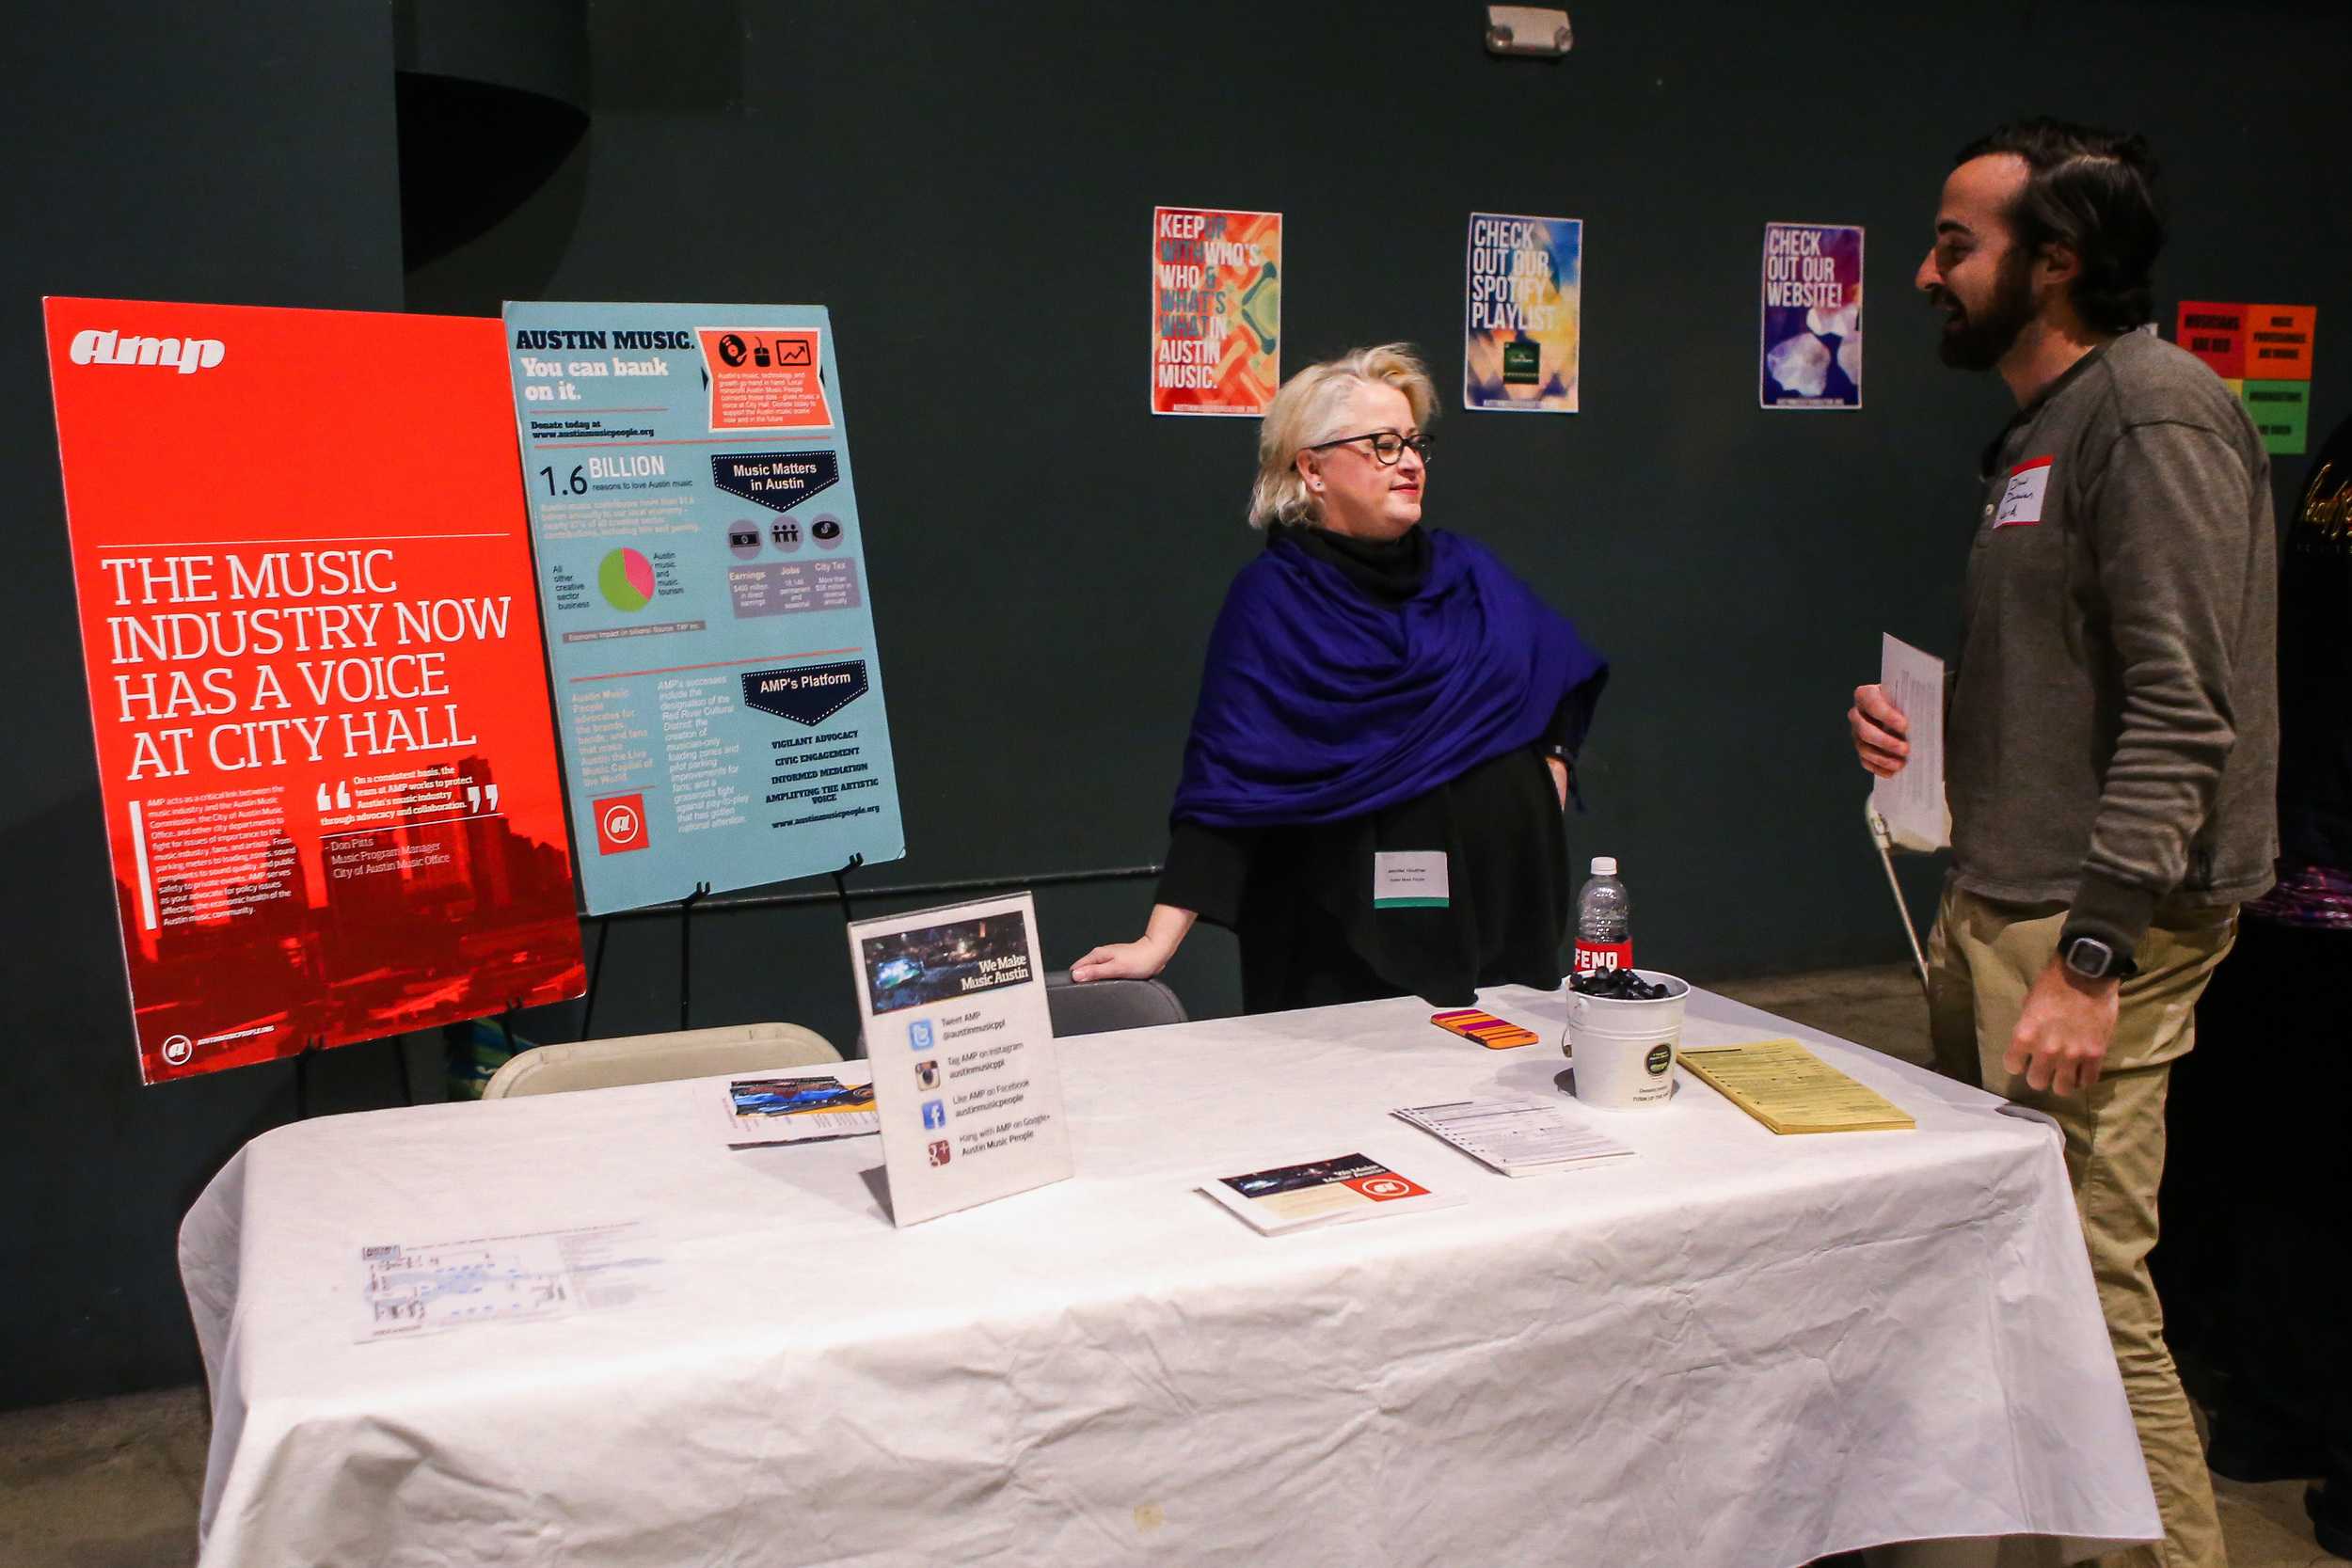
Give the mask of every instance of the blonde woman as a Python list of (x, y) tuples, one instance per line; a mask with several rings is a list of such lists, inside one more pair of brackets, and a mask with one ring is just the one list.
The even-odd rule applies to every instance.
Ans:
[(1245, 1009), (1261, 1012), (1415, 992), (1437, 1006), (1467, 1005), (1482, 984), (1557, 986), (1569, 897), (1563, 815), (1574, 762), (1609, 670), (1573, 628), (1478, 544), (1422, 525), (1436, 395), (1423, 365), (1407, 345), (1390, 343), (1306, 368), (1282, 387), (1264, 419), (1249, 522), (1267, 532), (1266, 549), (1235, 578), (1214, 629), (1175, 802), (1165, 872), (1143, 937), (1093, 948), (1072, 967), (1079, 982), (1159, 973), (1199, 918), (1234, 929), (1240, 941)]

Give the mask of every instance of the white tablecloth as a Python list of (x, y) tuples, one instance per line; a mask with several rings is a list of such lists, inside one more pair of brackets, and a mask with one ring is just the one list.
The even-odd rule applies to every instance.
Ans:
[[(1442, 1034), (1413, 999), (1060, 1041), (1078, 1178), (899, 1233), (884, 1217), (875, 1140), (730, 1151), (718, 1132), (710, 1081), (321, 1118), (260, 1136), (218, 1176), (183, 1225), (182, 1268), (215, 1391), (203, 1565), (1085, 1563), (1782, 1565), (1894, 1538), (2026, 1533), (2067, 1538), (2066, 1555), (2158, 1533), (2154, 1509), (2097, 1307), (2054, 1130), (1971, 1089), (1700, 991), (1692, 998), (1686, 1044), (1793, 1034), (1916, 1116), (1917, 1132), (1777, 1137), (1686, 1075), (1666, 1111), (1589, 1112), (1639, 1153), (1599, 1167), (1509, 1180), (1387, 1115), (1395, 1106), (1498, 1091), (1553, 1092), (1564, 1012), (1558, 996), (1502, 990), (1485, 1005), (1543, 1032), (1547, 1044), (1499, 1053)], [(653, 1293), (609, 1309), (366, 1343), (360, 1248), (528, 1232), (628, 1220)], [(1469, 1201), (1451, 1210), (1266, 1238), (1189, 1189), (1200, 1178), (1361, 1149)]]

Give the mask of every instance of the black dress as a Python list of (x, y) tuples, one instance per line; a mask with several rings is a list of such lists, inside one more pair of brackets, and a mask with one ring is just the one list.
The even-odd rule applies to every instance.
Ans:
[[(1546, 758), (1555, 751), (1572, 765), (1606, 677), (1605, 670), (1566, 696), (1555, 716), (1549, 742), (1483, 761), (1420, 797), (1383, 810), (1314, 826), (1227, 830), (1186, 821), (1175, 823), (1155, 900), (1233, 930), (1240, 942), (1244, 1010), (1256, 1013), (1415, 993), (1436, 1006), (1468, 1006), (1479, 986), (1516, 983), (1547, 989), (1559, 986), (1569, 900), (1565, 840), (1558, 797)], [(1276, 524), (1268, 542), (1286, 541), (1340, 569), (1353, 589), (1379, 603), (1400, 607), (1419, 591), (1427, 576), (1432, 546), (1418, 526), (1395, 541), (1373, 541)], [(1375, 853), (1441, 850), (1447, 858), (1450, 902), (1439, 908), (1375, 908)]]

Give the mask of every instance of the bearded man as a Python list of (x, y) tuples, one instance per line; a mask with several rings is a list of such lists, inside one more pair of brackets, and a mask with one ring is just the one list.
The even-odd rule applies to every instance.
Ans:
[[(2195, 1001), (2234, 938), (2237, 906), (2270, 886), (2276, 847), (2275, 542), (2267, 454), (2236, 398), (2200, 360), (2139, 329), (2152, 316), (2150, 270), (2165, 236), (2145, 141), (2045, 119), (2009, 125), (1963, 150), (1943, 189), (1932, 246), (1914, 280), (1944, 315), (1941, 356), (1948, 366), (2000, 374), (2020, 406), (1985, 451), (1945, 740), (1953, 856), (1931, 949), (1931, 1023), (1939, 1066), (2058, 1121), (2100, 1296), (2164, 1524), (2164, 1542), (2109, 1560), (2185, 1568), (2227, 1563), (2209, 1479), (2145, 1261), (2155, 1239), (2169, 1065), (2191, 1048)], [(1877, 685), (1857, 689), (1848, 724), (1865, 768), (1890, 777), (1907, 759), (1905, 717)]]

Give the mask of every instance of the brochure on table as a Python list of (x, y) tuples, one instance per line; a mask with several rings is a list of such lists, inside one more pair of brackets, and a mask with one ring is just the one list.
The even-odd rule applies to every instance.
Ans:
[(849, 938), (883, 1145), (894, 1222), (902, 1227), (1068, 1178), (1073, 1173), (1030, 895), (1026, 894), (852, 923)]
[(1679, 1056), (1684, 1067), (1777, 1134), (1915, 1129), (1915, 1119), (1891, 1101), (1826, 1063), (1790, 1037), (1724, 1046), (1686, 1048)]
[(1460, 1194), (1436, 1191), (1383, 1158), (1357, 1150), (1277, 1164), (1202, 1181), (1200, 1190), (1262, 1233), (1276, 1234), (1458, 1206), (1466, 1200)]
[(723, 891), (899, 858), (905, 850), (837, 367), (827, 311), (820, 307), (508, 303), (505, 340), (585, 909), (593, 915), (685, 897), (700, 883)]
[(821, 1141), (880, 1132), (868, 1062), (850, 1061), (784, 1069), (754, 1076), (732, 1079), (714, 1086), (711, 1101), (730, 1148)]
[(478, 1324), (551, 1319), (623, 1306), (659, 1291), (666, 1259), (640, 1252), (641, 1228), (635, 1220), (611, 1224), (421, 1244), (394, 1243), (365, 1245), (359, 1248), (358, 1302), (361, 1312), (354, 1342), (412, 1337)]
[(1583, 1122), (1571, 1120), (1558, 1105), (1534, 1101), (1501, 1099), (1475, 1099), (1395, 1109), (1393, 1115), (1463, 1150), (1500, 1173), (1516, 1178), (1630, 1156), (1635, 1150)]
[[(55, 297), (44, 302), (71, 553), (103, 813), (141, 1077), (151, 1084), (577, 997), (585, 978), (552, 739), (498, 324), (485, 319)], [(56, 670), (27, 671), (23, 700), (49, 702)]]

